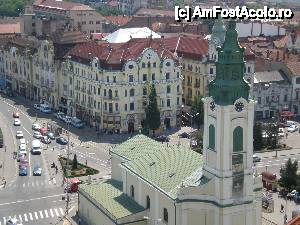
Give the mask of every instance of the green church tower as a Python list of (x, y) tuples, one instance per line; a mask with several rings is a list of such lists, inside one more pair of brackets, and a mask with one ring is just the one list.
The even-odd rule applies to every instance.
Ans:
[(250, 87), (244, 79), (244, 70), (245, 66), (244, 55), (244, 48), (241, 47), (238, 42), (238, 35), (236, 29), (236, 22), (233, 20), (229, 20), (228, 24), (228, 28), (226, 32), (225, 38), (225, 42), (223, 43), (222, 47), (217, 49), (218, 53), (218, 60), (216, 63), (216, 77), (209, 85), (209, 96), (213, 97), (216, 104), (221, 105), (233, 105), (236, 100), (242, 97), (248, 101), (249, 99), (249, 91)]

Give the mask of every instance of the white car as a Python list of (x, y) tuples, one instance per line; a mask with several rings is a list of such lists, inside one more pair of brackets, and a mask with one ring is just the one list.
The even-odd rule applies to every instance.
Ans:
[(6, 224), (4, 225), (24, 225), (17, 220), (19, 219), (14, 218), (10, 219), (6, 222)]
[(16, 133), (16, 137), (17, 139), (21, 139), (25, 136), (23, 136), (23, 132), (21, 131), (17, 131)]
[(261, 160), (261, 159), (258, 155), (254, 154), (253, 157), (253, 162), (255, 163), (256, 162), (260, 162)]
[(288, 130), (286, 131), (290, 132), (294, 132), (298, 130), (298, 127), (296, 125), (292, 125), (286, 129)]
[(34, 104), (34, 108), (38, 110), (40, 110), (40, 104)]
[(33, 133), (33, 137), (37, 139), (38, 139), (42, 138), (42, 134), (40, 132), (36, 131)]
[(26, 145), (25, 144), (21, 144), (19, 147), (19, 154), (23, 154), (26, 155), (27, 154)]
[(32, 125), (32, 130), (39, 130), (41, 127), (39, 124), (35, 123), (33, 124)]
[(23, 139), (20, 139), (20, 144), (26, 144), (26, 142), (25, 138), (21, 138)]
[(284, 129), (283, 128), (279, 128), (278, 133), (278, 137), (284, 137)]
[(64, 122), (68, 124), (69, 123), (71, 123), (72, 117), (68, 116), (65, 116), (63, 119)]
[(21, 124), (21, 123), (20, 119), (16, 119), (18, 118), (14, 119), (14, 125), (16, 126), (20, 126)]

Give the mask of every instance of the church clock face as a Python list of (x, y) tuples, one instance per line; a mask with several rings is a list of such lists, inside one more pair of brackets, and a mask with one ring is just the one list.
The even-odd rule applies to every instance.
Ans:
[(213, 112), (215, 109), (215, 102), (213, 100), (210, 104), (210, 108)]
[(241, 112), (244, 108), (244, 104), (241, 102), (237, 102), (235, 105), (235, 109), (237, 112)]

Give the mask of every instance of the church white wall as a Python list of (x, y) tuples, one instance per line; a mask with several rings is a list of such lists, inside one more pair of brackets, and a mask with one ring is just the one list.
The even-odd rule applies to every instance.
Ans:
[(119, 155), (112, 154), (111, 161), (111, 178), (119, 181), (122, 181), (122, 171), (120, 165), (121, 163), (125, 161), (125, 160), (118, 156)]

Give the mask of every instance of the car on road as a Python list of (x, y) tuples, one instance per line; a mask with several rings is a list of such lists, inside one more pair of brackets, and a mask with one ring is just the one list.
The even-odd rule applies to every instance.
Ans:
[(22, 154), (26, 155), (27, 154), (26, 145), (25, 144), (21, 144), (19, 147), (19, 153)]
[(34, 108), (37, 110), (40, 110), (40, 104), (34, 104)]
[(50, 144), (51, 143), (51, 139), (47, 136), (42, 136), (41, 141), (42, 143), (46, 144)]
[(25, 154), (21, 154), (20, 151), (17, 156), (17, 162), (20, 162), (21, 160), (26, 158)]
[(41, 142), (38, 140), (33, 140), (32, 143), (31, 153), (33, 154), (37, 154), (37, 155), (41, 154)]
[(64, 122), (68, 124), (69, 123), (71, 123), (72, 119), (73, 118), (69, 116), (65, 116), (63, 119)]
[(254, 154), (253, 157), (253, 162), (255, 163), (256, 162), (260, 162), (261, 160), (261, 159), (258, 155)]
[(15, 120), (14, 118), (14, 126), (20, 126), (21, 124), (21, 123), (20, 119), (16, 118)]
[(184, 132), (180, 134), (179, 133), (179, 137), (184, 138), (190, 138), (190, 134), (186, 132)]
[(197, 141), (195, 140), (191, 140), (190, 145), (191, 148), (196, 148), (198, 145)]
[(13, 118), (19, 118), (20, 116), (19, 112), (13, 112)]
[(157, 137), (156, 136), (155, 140), (161, 142), (169, 142), (170, 138), (168, 136), (164, 135), (161, 135)]
[(23, 132), (21, 131), (17, 131), (16, 133), (16, 137), (17, 139), (21, 139), (25, 136), (23, 136)]
[(46, 135), (47, 131), (48, 132), (47, 128), (42, 127), (42, 128), (39, 129), (39, 131), (43, 136)]
[(48, 133), (46, 134), (51, 140), (55, 140), (55, 136), (54, 133), (50, 132), (46, 132)]
[(80, 128), (78, 129), (83, 128), (84, 128), (85, 124), (83, 121), (75, 117), (73, 117), (71, 121), (71, 125), (72, 125), (76, 128)]
[(59, 119), (62, 121), (64, 121), (66, 116), (64, 113), (62, 113), (59, 115)]
[(25, 138), (21, 138), (20, 140), (20, 144), (26, 144), (26, 142)]
[(37, 139), (38, 139), (42, 138), (42, 134), (38, 131), (36, 131), (33, 133), (33, 137)]
[(67, 145), (68, 143), (68, 142), (65, 138), (61, 137), (59, 137), (56, 139), (56, 143), (63, 145)]
[(42, 169), (39, 164), (36, 164), (33, 169), (33, 175), (36, 176), (41, 176), (42, 172)]
[(296, 132), (298, 130), (298, 126), (294, 125), (292, 125), (286, 129), (288, 130), (286, 131), (293, 133), (291, 132)]
[(20, 166), (19, 169), (19, 176), (27, 176), (27, 166)]
[(19, 222), (19, 220), (15, 218), (12, 218), (8, 220), (5, 225), (23, 225), (23, 224)]
[(41, 104), (40, 107), (40, 111), (44, 113), (50, 114), (52, 111), (50, 107), (46, 104)]
[(66, 115), (62, 112), (57, 112), (59, 113), (55, 113), (54, 115), (56, 118), (57, 119), (63, 120), (62, 119), (62, 117)]
[(38, 131), (41, 127), (39, 124), (35, 123), (33, 123), (32, 126), (32, 130)]

